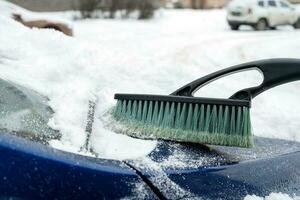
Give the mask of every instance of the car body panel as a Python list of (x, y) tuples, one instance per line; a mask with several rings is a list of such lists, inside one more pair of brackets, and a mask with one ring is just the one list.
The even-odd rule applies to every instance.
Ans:
[(91, 158), (75, 154), (59, 151), (41, 144), (20, 138), (16, 136), (1, 132), (0, 135), (0, 178), (1, 182), (0, 189), (0, 197), (14, 197), (22, 199), (109, 199), (134, 198), (141, 197), (145, 199), (157, 199), (155, 195), (133, 170), (120, 161)]
[[(273, 153), (272, 146), (269, 152), (262, 152), (263, 156), (257, 154), (255, 159), (244, 150), (240, 155), (232, 149), (227, 152), (219, 152), (223, 149), (193, 145), (162, 141), (155, 151), (147, 159), (128, 161), (124, 161), (138, 170), (157, 188), (166, 199), (198, 198), (213, 199), (240, 199), (248, 194), (253, 194), (263, 196), (273, 192), (283, 192), (291, 194), (300, 194), (300, 176), (299, 167), (300, 145), (296, 143), (270, 139), (272, 144), (287, 148), (281, 156), (279, 151)], [(0, 178), (3, 182), (0, 187), (0, 196), (12, 196), (25, 199), (76, 199), (107, 198), (111, 199), (130, 198), (157, 199), (157, 197), (133, 170), (120, 161), (93, 158), (60, 151), (35, 142), (30, 141), (8, 134), (1, 132), (0, 137)]]
[(149, 155), (148, 159), (138, 160), (134, 160), (129, 163), (135, 167), (143, 173), (155, 186), (159, 188), (163, 195), (168, 199), (194, 198), (215, 199), (240, 199), (249, 194), (264, 196), (268, 195), (272, 192), (283, 192), (292, 195), (300, 195), (300, 162), (299, 158), (300, 154), (300, 144), (296, 142), (275, 139), (261, 138), (256, 138), (256, 147), (253, 149), (248, 149), (212, 146), (206, 147), (196, 145), (161, 142), (153, 153)]
[(261, 160), (257, 160), (246, 162), (242, 162), (237, 164), (212, 168), (204, 168), (192, 171), (181, 173), (172, 173), (168, 175), (170, 179), (186, 190), (188, 190), (192, 193), (205, 199), (218, 199), (220, 198), (229, 200), (232, 199), (241, 199), (248, 195), (267, 196), (273, 192), (280, 192), (287, 193), (291, 195), (300, 195), (300, 176), (299, 172), (300, 162), (299, 158), (300, 152), (297, 152), (286, 155)]

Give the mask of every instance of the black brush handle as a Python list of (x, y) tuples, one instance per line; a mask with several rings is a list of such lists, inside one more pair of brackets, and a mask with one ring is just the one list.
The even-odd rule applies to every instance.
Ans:
[(300, 80), (300, 59), (291, 59), (283, 58), (281, 59), (272, 59), (250, 62), (227, 68), (208, 75), (194, 81), (182, 87), (171, 94), (171, 95), (182, 96), (187, 96), (192, 97), (195, 92), (202, 87), (222, 77), (227, 76), (234, 73), (251, 69), (257, 69), (263, 74), (264, 78), (262, 84), (258, 86), (245, 89), (239, 91), (230, 97), (230, 99), (250, 100), (266, 90), (270, 89), (279, 85), (294, 81)]

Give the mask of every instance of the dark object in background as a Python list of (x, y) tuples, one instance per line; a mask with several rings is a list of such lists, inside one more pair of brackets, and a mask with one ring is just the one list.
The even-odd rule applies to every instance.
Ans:
[(143, 0), (145, 1), (140, 1), (139, 12), (140, 10), (139, 15), (139, 19), (148, 19), (153, 17), (154, 15), (154, 11), (155, 13), (156, 8), (152, 1), (153, 0)]
[(94, 12), (99, 6), (99, 4), (100, 4), (102, 0), (80, 0), (78, 5), (80, 12), (82, 20), (83, 19), (89, 18), (93, 18)]
[(117, 12), (120, 12), (120, 18), (129, 18), (130, 14), (136, 11), (138, 12), (137, 19), (151, 19), (154, 15), (156, 10), (162, 6), (162, 2), (158, 0), (138, 0), (140, 1), (132, 0), (79, 0), (78, 7), (80, 11), (81, 17), (82, 19), (89, 18), (100, 18), (100, 17), (113, 19), (117, 17)]
[(53, 29), (61, 32), (69, 36), (73, 36), (73, 30), (67, 25), (63, 23), (50, 21), (42, 19), (38, 20), (34, 20), (26, 21), (23, 19), (21, 14), (17, 14), (16, 13), (12, 14), (13, 19), (14, 19), (17, 21), (30, 28), (44, 28)]

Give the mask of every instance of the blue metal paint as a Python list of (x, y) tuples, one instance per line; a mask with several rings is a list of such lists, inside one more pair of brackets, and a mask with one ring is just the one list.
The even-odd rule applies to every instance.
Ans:
[[(241, 199), (249, 194), (264, 196), (268, 195), (272, 192), (281, 192), (293, 195), (300, 195), (300, 143), (273, 139), (257, 138), (257, 147), (253, 149), (229, 148), (231, 149), (221, 147), (218, 151), (204, 146), (166, 142), (162, 141), (155, 150), (151, 153), (150, 157), (155, 167), (150, 167), (134, 160), (130, 163), (135, 166), (158, 187), (165, 196), (171, 198), (170, 191), (176, 192), (176, 188), (170, 189), (174, 183), (189, 194), (188, 198), (195, 197), (206, 199)], [(175, 163), (168, 166), (163, 165), (162, 172), (152, 171), (162, 163), (170, 158)], [(176, 166), (176, 162), (181, 163), (182, 159), (175, 160), (177, 154), (181, 154), (188, 164), (184, 167)], [(171, 181), (164, 179), (164, 185), (155, 181), (163, 175), (167, 176)], [(235, 155), (245, 157), (237, 161)], [(274, 150), (282, 147), (281, 153)], [(195, 163), (202, 159), (206, 162)], [(257, 158), (251, 156), (256, 154)]]
[(25, 199), (119, 199), (125, 197), (133, 198), (142, 193), (135, 191), (137, 184), (141, 187), (146, 199), (156, 199), (154, 195), (141, 180), (134, 171), (129, 168), (119, 161), (90, 158), (56, 150), (40, 144), (22, 139), (8, 134), (0, 133), (0, 197), (10, 196), (19, 197)]
[(200, 168), (196, 170), (184, 171), (183, 173), (178, 170), (177, 172), (166, 172), (170, 178), (172, 180), (180, 186), (196, 195), (209, 199), (240, 199), (249, 194), (254, 194), (260, 196), (264, 196), (268, 195), (272, 192), (281, 192), (293, 195), (300, 195), (300, 152), (293, 153), (266, 159), (242, 162), (237, 164), (210, 168)]
[[(0, 197), (11, 196), (20, 197), (24, 199), (118, 199), (126, 197), (133, 199), (143, 198), (148, 199), (157, 199), (154, 194), (133, 170), (120, 161), (91, 158), (61, 151), (5, 133), (0, 133)], [(162, 142), (149, 157), (159, 164), (179, 150), (184, 153), (192, 160), (200, 159), (206, 153), (207, 158), (215, 158), (215, 161), (194, 167), (189, 167), (178, 169), (170, 167), (164, 168), (164, 173), (175, 183), (183, 189), (191, 193), (191, 197), (201, 197), (205, 199), (240, 199), (248, 194), (254, 194), (262, 196), (267, 195), (271, 192), (281, 192), (300, 195), (300, 151), (258, 159), (250, 159), (245, 161), (237, 162), (221, 154), (219, 155), (213, 151), (196, 148), (191, 145), (183, 145), (174, 143)], [(129, 162), (151, 181), (155, 175), (134, 165), (135, 161)], [(162, 186), (152, 183), (164, 194)], [(136, 191), (136, 184), (141, 185), (141, 190)], [(143, 192), (147, 196), (140, 196)]]

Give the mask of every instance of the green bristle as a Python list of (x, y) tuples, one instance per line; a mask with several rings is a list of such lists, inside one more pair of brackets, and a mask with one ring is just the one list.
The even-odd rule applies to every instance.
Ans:
[(186, 112), (187, 108), (186, 103), (184, 103), (181, 111), (179, 121), (179, 125), (181, 129), (184, 129), (186, 120), (186, 116), (187, 110)]
[(249, 108), (244, 106), (233, 106), (217, 105), (190, 103), (149, 101), (135, 100), (118, 100), (117, 104), (113, 112), (113, 117), (118, 121), (122, 122), (128, 127), (127, 134), (143, 138), (150, 138), (165, 139), (179, 141), (202, 143), (233, 146), (248, 147), (253, 147), (253, 142)]
[(147, 117), (148, 105), (148, 101), (144, 101), (143, 109), (141, 110), (143, 110), (142, 113), (142, 122), (146, 122)]
[(161, 101), (160, 106), (158, 117), (156, 123), (159, 127), (161, 125), (161, 121), (163, 120), (164, 106), (164, 102), (162, 102)]
[(243, 133), (247, 132), (247, 128), (246, 123), (248, 119), (247, 118), (248, 113), (246, 109), (246, 108), (243, 107), (242, 110), (242, 121), (241, 128), (240, 129), (242, 133)]
[(222, 125), (223, 113), (224, 115), (223, 110), (223, 106), (221, 105), (219, 106), (218, 117), (218, 124), (216, 132), (220, 133), (221, 131), (222, 133), (223, 123)]
[(159, 111), (158, 101), (155, 101), (154, 108), (152, 116), (152, 121), (151, 119), (152, 124), (155, 124), (158, 117)]
[(207, 107), (205, 119), (204, 122), (205, 120), (204, 127), (204, 132), (208, 133), (209, 131), (209, 127), (211, 119), (210, 115), (211, 117), (211, 107), (209, 104)]
[(118, 101), (114, 111), (114, 116), (115, 118), (119, 118), (121, 116), (122, 106), (122, 101)]
[(147, 119), (146, 120), (147, 124), (151, 124), (153, 112), (153, 101), (151, 101), (150, 100), (149, 105), (147, 116)]
[(138, 112), (137, 102), (138, 101), (134, 100), (132, 110), (132, 118), (135, 119), (137, 118), (137, 110)]
[(126, 113), (126, 100), (124, 100), (122, 104), (122, 108), (121, 113), (122, 115)]
[(233, 134), (235, 134), (236, 133), (235, 128), (235, 121), (236, 123), (235, 119), (235, 115), (236, 117), (235, 112), (235, 107), (232, 107), (231, 110), (230, 125), (230, 132), (228, 133)]
[(136, 119), (140, 121), (142, 118), (142, 102), (140, 99), (138, 106), (137, 114), (137, 118)]
[(229, 117), (229, 106), (226, 106), (225, 108), (223, 121), (222, 126), (223, 124), (222, 128), (221, 133), (225, 133), (228, 134), (230, 132), (229, 127), (229, 122), (230, 124)]
[(242, 123), (241, 114), (242, 114), (241, 107), (238, 107), (237, 118), (236, 129), (236, 133), (241, 133), (241, 129), (240, 128)]
[(193, 111), (193, 107), (191, 103), (188, 105), (188, 112), (186, 122), (186, 129), (188, 130), (192, 130), (192, 123)]
[(175, 119), (174, 121), (175, 117), (176, 109), (175, 108), (175, 104), (176, 103), (172, 102), (169, 116), (169, 125), (170, 127), (174, 127), (174, 125)]
[(131, 105), (132, 107), (132, 102), (133, 101), (129, 100), (126, 107), (126, 118), (131, 119), (132, 117), (132, 110)]
[(180, 119), (181, 107), (181, 103), (177, 103), (176, 113), (175, 118), (175, 127), (176, 129), (180, 129)]
[(193, 130), (192, 128), (193, 131), (197, 130), (198, 125), (199, 111), (199, 106), (197, 103), (194, 108), (193, 117)]
[(205, 119), (204, 121), (205, 117), (205, 108), (203, 104), (202, 103), (200, 110), (200, 120), (199, 118), (200, 122), (198, 128), (200, 132), (204, 131), (205, 123)]
[(210, 124), (210, 128), (209, 132), (213, 132), (211, 133), (217, 132), (218, 122), (218, 118), (217, 107), (218, 106), (214, 105), (212, 111)]
[(164, 118), (162, 122), (162, 126), (165, 127), (170, 127), (170, 106), (169, 104), (171, 103), (167, 102), (165, 106)]

